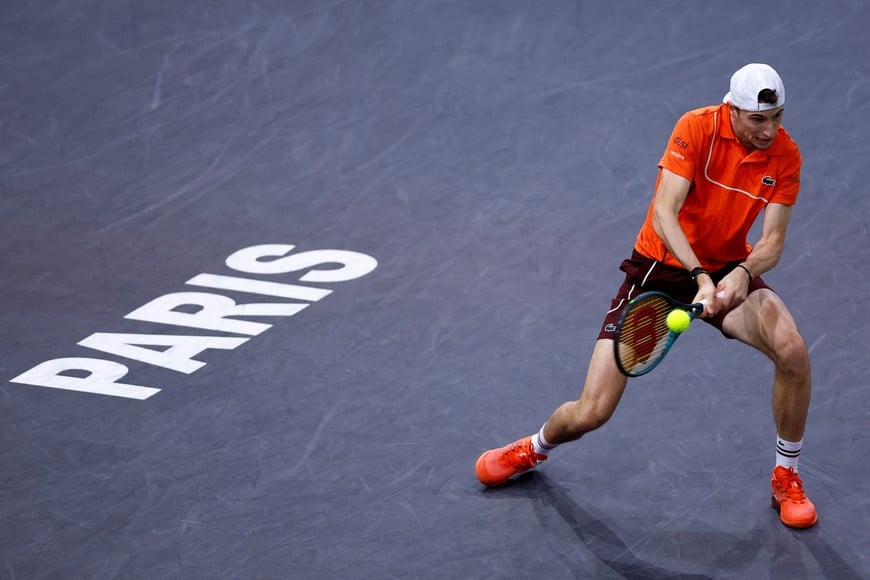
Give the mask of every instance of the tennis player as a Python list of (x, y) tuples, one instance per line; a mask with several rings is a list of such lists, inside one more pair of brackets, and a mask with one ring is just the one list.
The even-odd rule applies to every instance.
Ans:
[[(621, 398), (628, 381), (614, 362), (613, 334), (623, 305), (641, 292), (663, 291), (682, 303), (709, 302), (701, 319), (718, 328), (725, 337), (739, 340), (768, 356), (774, 365), (773, 417), (776, 428), (776, 461), (771, 476), (772, 502), (785, 526), (807, 528), (818, 522), (816, 510), (804, 491), (798, 467), (811, 393), (810, 361), (807, 347), (786, 304), (760, 277), (780, 261), (792, 208), (798, 197), (802, 159), (797, 145), (782, 126), (786, 94), (780, 75), (768, 65), (753, 63), (736, 70), (722, 104), (689, 111), (677, 121), (661, 160), (654, 195), (630, 257), (620, 264), (625, 276), (602, 323), (579, 399), (561, 404), (536, 433), (501, 448), (485, 451), (476, 462), (476, 475), (485, 486), (497, 486), (545, 461), (556, 446), (578, 439), (609, 421)], [(763, 215), (760, 239), (752, 246), (746, 239), (758, 215)]]

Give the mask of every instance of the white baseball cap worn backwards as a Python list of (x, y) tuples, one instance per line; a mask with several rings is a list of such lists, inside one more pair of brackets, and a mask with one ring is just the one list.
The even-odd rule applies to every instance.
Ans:
[[(785, 104), (785, 91), (783, 83), (777, 72), (769, 65), (757, 63), (751, 63), (737, 70), (732, 76), (730, 82), (730, 91), (723, 97), (723, 102), (729, 102), (739, 109), (749, 111), (764, 111), (780, 107)], [(758, 102), (758, 94), (765, 89), (769, 89), (775, 92), (777, 96), (777, 103), (771, 104)]]

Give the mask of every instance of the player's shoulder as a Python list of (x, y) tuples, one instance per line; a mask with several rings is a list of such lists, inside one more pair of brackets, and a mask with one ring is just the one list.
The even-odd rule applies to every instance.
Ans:
[(721, 108), (717, 106), (706, 106), (687, 111), (679, 119), (678, 124), (691, 126), (697, 128), (708, 128), (712, 129), (718, 121), (718, 114)]
[(789, 155), (800, 156), (800, 150), (798, 145), (788, 132), (783, 126), (780, 126), (777, 131), (775, 142), (777, 152), (782, 155)]
[(722, 109), (722, 105), (713, 105), (711, 106), (705, 106), (687, 111), (684, 116), (690, 117), (703, 120), (711, 120), (715, 118), (717, 113)]

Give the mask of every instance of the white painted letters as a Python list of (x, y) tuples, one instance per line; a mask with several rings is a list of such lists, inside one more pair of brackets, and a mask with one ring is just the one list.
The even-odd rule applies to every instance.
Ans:
[(255, 280), (244, 278), (203, 273), (192, 278), (185, 283), (189, 285), (257, 294), (262, 295), (315, 302), (332, 293), (330, 290), (305, 286)]
[[(273, 324), (238, 319), (244, 317), (292, 317), (333, 292), (329, 289), (207, 273), (201, 273), (186, 281), (188, 285), (292, 300), (295, 302), (265, 302), (240, 304), (226, 295), (203, 292), (175, 292), (158, 297), (126, 315), (125, 319), (256, 337), (271, 328)], [(238, 250), (226, 259), (226, 265), (233, 270), (250, 274), (276, 275), (308, 270), (297, 279), (309, 283), (343, 282), (360, 278), (377, 268), (377, 260), (366, 254), (343, 250), (312, 250), (289, 255), (296, 246), (288, 244), (262, 244)], [(96, 332), (76, 344), (80, 346), (186, 374), (196, 372), (207, 363), (193, 358), (207, 349), (232, 350), (251, 339), (238, 337), (158, 334), (136, 334)], [(144, 400), (162, 389), (116, 382), (130, 371), (121, 363), (94, 358), (69, 357), (48, 360), (17, 376), (10, 381), (15, 383)]]
[[(127, 374), (128, 368), (120, 363), (92, 358), (75, 358), (71, 357), (48, 360), (13, 378), (10, 382), (30, 385), (143, 400), (148, 398), (160, 391), (160, 389), (129, 384), (120, 383), (116, 381)], [(61, 374), (69, 371), (86, 371), (88, 376), (81, 378)]]
[[(207, 349), (221, 349), (232, 350), (250, 339), (221, 337), (136, 334), (94, 333), (77, 344), (104, 352), (189, 374), (200, 368), (206, 364), (191, 358)], [(170, 347), (162, 351), (143, 347), (140, 345), (159, 346)]]
[(339, 264), (341, 267), (321, 270), (315, 269), (299, 278), (303, 282), (340, 282), (352, 280), (364, 276), (376, 268), (378, 262), (370, 256), (356, 252), (340, 250), (320, 250), (308, 251), (269, 261), (263, 261), (259, 258), (282, 256), (287, 254), (296, 246), (290, 245), (260, 245), (241, 250), (228, 257), (226, 261), (227, 266), (238, 271), (257, 274), (274, 274), (294, 272), (322, 264)]
[[(270, 328), (270, 324), (228, 319), (229, 316), (291, 316), (308, 307), (308, 304), (266, 303), (237, 305), (235, 301), (225, 296), (215, 294), (196, 292), (184, 292), (164, 295), (155, 299), (125, 316), (128, 319), (211, 330), (222, 332), (242, 334), (253, 336), (258, 335)], [(176, 311), (179, 306), (197, 306), (199, 311), (193, 313)]]

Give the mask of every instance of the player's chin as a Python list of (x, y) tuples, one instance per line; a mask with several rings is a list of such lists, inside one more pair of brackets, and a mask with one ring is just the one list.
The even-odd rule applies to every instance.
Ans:
[(765, 150), (769, 148), (773, 143), (774, 139), (759, 139), (757, 138), (752, 142), (756, 149), (761, 150)]

